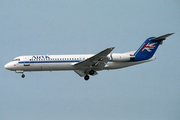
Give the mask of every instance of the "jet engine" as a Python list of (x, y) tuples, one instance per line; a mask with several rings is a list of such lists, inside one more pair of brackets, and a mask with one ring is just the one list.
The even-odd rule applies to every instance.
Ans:
[(116, 53), (118, 54), (114, 53), (116, 54), (111, 54), (111, 56), (110, 56), (112, 61), (117, 62), (126, 62), (131, 61), (136, 57), (134, 55), (128, 54), (120, 54)]

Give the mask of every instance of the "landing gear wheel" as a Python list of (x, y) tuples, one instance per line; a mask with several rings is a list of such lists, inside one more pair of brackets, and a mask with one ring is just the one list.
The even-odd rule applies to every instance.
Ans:
[(26, 75), (22, 74), (22, 78), (26, 77), (24, 76)]
[(89, 80), (89, 76), (87, 74), (84, 78), (86, 81)]
[(94, 75), (95, 71), (93, 70), (89, 71), (90, 76), (91, 75)]

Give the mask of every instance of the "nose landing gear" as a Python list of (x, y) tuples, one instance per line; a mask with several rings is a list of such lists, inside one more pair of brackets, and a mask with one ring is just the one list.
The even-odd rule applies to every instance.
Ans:
[(21, 77), (24, 78), (25, 76), (23, 73)]

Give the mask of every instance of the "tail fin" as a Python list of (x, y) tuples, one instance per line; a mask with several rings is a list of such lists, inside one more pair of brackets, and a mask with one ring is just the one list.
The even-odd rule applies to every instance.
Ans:
[(153, 56), (157, 49), (160, 44), (162, 44), (163, 40), (164, 40), (169, 36), (175, 33), (169, 33), (171, 34), (167, 34), (159, 37), (151, 37), (146, 40), (134, 54), (135, 58), (134, 57), (134, 61), (137, 61), (149, 59)]

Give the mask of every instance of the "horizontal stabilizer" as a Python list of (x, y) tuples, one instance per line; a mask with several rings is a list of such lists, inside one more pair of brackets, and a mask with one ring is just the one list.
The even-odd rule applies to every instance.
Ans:
[(175, 33), (170, 33), (159, 37), (158, 37), (150, 39), (150, 41), (155, 41), (153, 42), (157, 41), (161, 41), (164, 40), (171, 35)]

